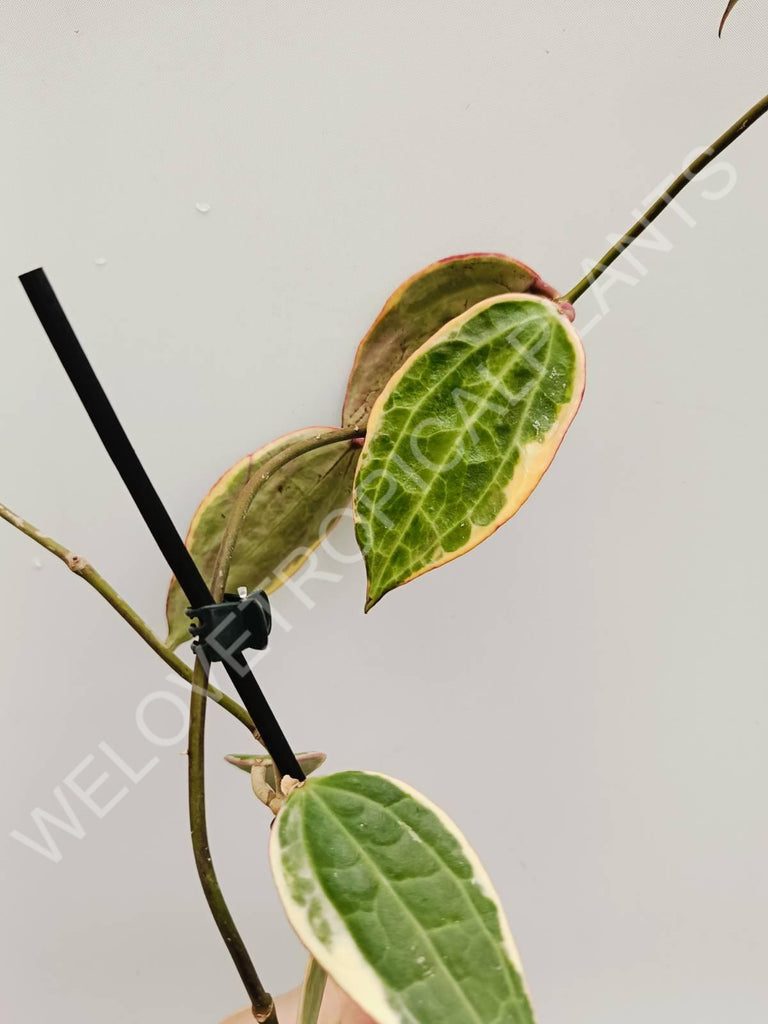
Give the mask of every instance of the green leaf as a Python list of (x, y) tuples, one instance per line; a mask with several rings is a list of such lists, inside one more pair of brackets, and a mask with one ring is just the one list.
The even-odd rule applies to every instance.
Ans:
[[(258, 754), (230, 754), (225, 757), (226, 761), (245, 772), (249, 773), (254, 766), (262, 766), (266, 769), (265, 780), (270, 787), (276, 789), (273, 760), (267, 755), (262, 755)], [(306, 776), (319, 769), (326, 760), (327, 754), (318, 752), (296, 753), (297, 759)]]
[(364, 427), (372, 405), (387, 382), (409, 356), (446, 323), (482, 299), (501, 294), (531, 292), (555, 298), (555, 290), (541, 280), (535, 272), (520, 262), (499, 254), (476, 253), (446, 258), (430, 265), (410, 278), (390, 296), (372, 327), (360, 343), (349, 379), (342, 417), (344, 427)]
[(738, 0), (729, 0), (727, 7), (721, 21), (718, 35), (721, 36), (726, 23)]
[(483, 541), (519, 509), (550, 464), (580, 404), (584, 386), (584, 352), (568, 319), (552, 301), (536, 296), (508, 295), (485, 300), (443, 327), (407, 361), (387, 385), (373, 407), (354, 486), (355, 523), (358, 541), (365, 555), (368, 578), (367, 610), (390, 590), (461, 555)]
[(311, 954), (353, 1001), (380, 1024), (532, 1024), (534, 1018), (523, 982), (518, 955), (492, 885), (478, 859), (455, 824), (431, 802), (405, 784), (379, 774), (351, 771), (306, 781), (289, 795), (270, 834), (270, 857), (278, 891), (292, 926)]
[[(270, 594), (300, 568), (336, 522), (341, 511), (349, 502), (353, 477), (360, 450), (354, 442), (342, 442), (322, 447), (300, 456), (276, 472), (259, 488), (244, 522), (236, 545), (228, 580), (228, 590), (233, 592), (242, 585), (251, 590), (259, 586)], [(229, 511), (240, 489), (270, 459), (291, 446), (297, 446), (314, 436), (331, 436), (338, 428), (304, 428), (279, 438), (238, 462), (219, 479), (195, 512), (185, 543), (206, 580), (210, 581)], [(185, 614), (188, 602), (174, 578), (171, 582), (167, 599), (168, 645), (174, 648), (189, 638), (189, 620)]]

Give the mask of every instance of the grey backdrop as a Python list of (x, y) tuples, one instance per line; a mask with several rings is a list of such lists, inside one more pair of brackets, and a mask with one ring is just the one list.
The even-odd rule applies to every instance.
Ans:
[[(44, 263), (180, 528), (212, 481), (233, 461), (274, 436), (304, 425), (336, 422), (355, 345), (389, 292), (406, 276), (437, 257), (469, 250), (504, 250), (567, 290), (654, 188), (765, 92), (768, 7), (740, 3), (720, 44), (715, 33), (724, 0), (673, 2), (340, 2), (15, 0), (3, 13), (3, 238), (0, 255), (2, 453), (0, 499), (91, 560), (160, 632), (167, 571), (71, 392), (14, 277)], [(514, 521), (476, 552), (391, 596), (364, 618), (362, 566), (347, 564), (341, 581), (308, 583), (313, 609), (285, 591), (275, 603), (294, 628), (278, 635), (258, 672), (294, 745), (328, 750), (329, 768), (366, 767), (401, 775), (443, 805), (470, 835), (498, 886), (520, 946), (541, 1020), (550, 1024), (765, 1023), (768, 835), (765, 610), (766, 183), (768, 120), (729, 152), (737, 185), (718, 202), (704, 197), (729, 183), (725, 170), (688, 190), (681, 211), (665, 213), (656, 250), (638, 250), (645, 273), (628, 263), (604, 299), (611, 309), (587, 332), (589, 386), (583, 409), (545, 481)], [(45, 552), (1, 522), (3, 711), (4, 1018), (13, 1022), (211, 1024), (245, 1001), (199, 894), (186, 831), (184, 742), (153, 746), (135, 723), (144, 697), (146, 726), (167, 736), (179, 731), (179, 709), (157, 691), (185, 696), (147, 649), (94, 593)], [(265, 857), (266, 813), (221, 755), (244, 746), (240, 728), (214, 709), (210, 715), (210, 823), (219, 875), (267, 983), (276, 991), (297, 981), (304, 959), (272, 892)], [(55, 810), (57, 785), (77, 810), (82, 839), (53, 829), (62, 859), (56, 864), (9, 836), (14, 829), (34, 838), (33, 809)], [(130, 791), (100, 820), (63, 783), (76, 768), (85, 789), (109, 769), (98, 802)], [(137, 785), (122, 777), (100, 742), (136, 769), (160, 760)], [(599, 311), (594, 294), (578, 304), (582, 327)], [(348, 528), (333, 541), (351, 551)]]

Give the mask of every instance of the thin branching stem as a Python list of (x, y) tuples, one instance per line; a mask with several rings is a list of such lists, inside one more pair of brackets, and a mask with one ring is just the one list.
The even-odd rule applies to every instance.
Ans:
[(723, 134), (716, 142), (689, 165), (650, 208), (602, 258), (594, 268), (586, 275), (566, 294), (562, 298), (564, 302), (574, 303), (581, 297), (666, 208), (685, 187), (693, 179), (764, 114), (768, 111), (768, 96), (765, 96)]
[(205, 760), (204, 756), (208, 671), (197, 658), (193, 675), (193, 687), (191, 696), (188, 750), (188, 788), (190, 831), (197, 871), (208, 906), (249, 997), (255, 1019), (266, 1024), (278, 1024), (273, 998), (263, 987), (246, 947), (225, 901), (212, 861), (207, 827), (205, 785)]
[[(192, 683), (193, 670), (166, 646), (137, 613), (97, 571), (90, 563), (67, 548), (0, 503), (0, 517), (58, 558), (75, 574), (90, 584), (173, 671), (188, 683)], [(218, 704), (244, 725), (253, 733), (255, 728), (250, 716), (242, 706), (215, 687), (208, 687), (207, 698)]]

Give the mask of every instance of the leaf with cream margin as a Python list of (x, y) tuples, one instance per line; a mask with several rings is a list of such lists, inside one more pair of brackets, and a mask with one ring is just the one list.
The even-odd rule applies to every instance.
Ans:
[[(268, 755), (257, 754), (234, 754), (226, 755), (225, 760), (230, 764), (250, 774), (252, 768), (256, 766), (265, 767), (265, 780), (268, 786), (275, 790), (275, 777), (273, 759)], [(295, 755), (297, 760), (305, 775), (311, 774), (324, 764), (327, 757), (326, 753), (314, 752), (302, 752)]]
[(376, 320), (359, 345), (348, 383), (342, 418), (344, 427), (364, 427), (373, 404), (386, 383), (412, 353), (446, 323), (481, 300), (498, 294), (530, 292), (556, 298), (555, 290), (544, 282), (531, 268), (507, 256), (491, 253), (473, 253), (446, 258), (430, 265), (409, 278), (390, 296)]
[[(360, 449), (354, 442), (340, 441), (301, 455), (270, 476), (258, 489), (240, 531), (229, 574), (227, 588), (231, 592), (244, 585), (248, 590), (260, 588), (272, 593), (302, 566), (336, 522), (342, 510), (349, 502), (353, 477)], [(313, 437), (334, 435), (338, 428), (310, 427), (282, 436), (238, 462), (222, 476), (203, 500), (194, 515), (185, 542), (204, 578), (210, 581), (229, 512), (239, 491), (274, 456)], [(189, 619), (184, 614), (189, 602), (174, 578), (167, 596), (168, 645), (173, 648), (189, 639)]]
[(721, 37), (726, 23), (730, 15), (735, 7), (738, 0), (729, 0), (728, 4), (722, 18), (719, 29), (718, 35)]
[(378, 398), (372, 411), (354, 486), (355, 528), (365, 558), (368, 578), (367, 611), (388, 591), (471, 550), (510, 518), (527, 499), (550, 464), (580, 404), (585, 384), (585, 354), (575, 330), (558, 306), (548, 299), (529, 295), (508, 295), (485, 300), (444, 326), (403, 365)]
[(534, 1020), (516, 948), (492, 885), (476, 855), (454, 823), (430, 801), (402, 782), (375, 773), (350, 771), (308, 780), (290, 793), (271, 831), (270, 857), (277, 888), (291, 925), (317, 962), (350, 998), (379, 1024), (532, 1024)]

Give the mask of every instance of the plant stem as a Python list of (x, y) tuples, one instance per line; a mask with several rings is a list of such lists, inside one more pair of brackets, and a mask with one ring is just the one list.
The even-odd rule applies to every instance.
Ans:
[[(86, 581), (97, 591), (165, 663), (184, 680), (191, 683), (193, 674), (192, 669), (167, 647), (134, 610), (96, 570), (82, 557), (78, 556), (58, 542), (42, 533), (39, 529), (0, 503), (0, 517), (12, 525), (61, 560), (73, 573)], [(208, 699), (213, 700), (237, 719), (253, 734), (256, 729), (245, 708), (213, 686), (206, 689)]]
[(327, 973), (319, 964), (310, 954), (301, 991), (296, 1024), (317, 1024), (327, 980)]
[[(195, 664), (190, 711), (188, 754), (188, 794), (191, 838), (199, 879), (211, 913), (251, 1001), (253, 1015), (257, 1021), (267, 1024), (278, 1024), (273, 1000), (262, 984), (226, 903), (213, 866), (207, 828), (205, 785), (205, 754), (206, 690), (209, 686), (207, 669), (198, 658)], [(217, 553), (217, 566), (223, 563), (225, 545), (230, 544), (230, 560), (245, 514), (234, 521), (231, 513), (227, 523), (227, 530)], [(221, 601), (224, 594), (229, 564), (228, 560), (224, 572), (214, 570), (211, 592), (215, 602)], [(274, 472), (267, 464), (269, 472), (256, 476), (257, 485)], [(285, 458), (281, 464), (285, 464), (291, 458)]]
[(567, 293), (562, 297), (562, 301), (574, 303), (596, 282), (605, 271), (644, 231), (666, 208), (691, 180), (763, 115), (768, 111), (768, 95), (756, 104), (738, 121), (733, 125), (707, 150), (692, 162), (649, 209), (603, 257), (598, 264)]
[(230, 511), (212, 575), (212, 589), (214, 593), (224, 593), (234, 551), (241, 527), (258, 489), (278, 471), (293, 460), (322, 447), (365, 436), (365, 429), (340, 429), (331, 434), (319, 434), (278, 453), (266, 462), (258, 473), (244, 484), (238, 494)]
[[(206, 815), (204, 746), (205, 740), (206, 702), (205, 696), (208, 685), (208, 672), (197, 658), (193, 675), (193, 686), (190, 707), (188, 754), (188, 785), (190, 830), (197, 871), (209, 908), (250, 999), (254, 1017), (265, 1024), (278, 1024), (273, 1000), (263, 987), (223, 896), (213, 865), (209, 845)], [(221, 597), (213, 593), (218, 601)]]
[[(264, 989), (226, 903), (213, 867), (207, 830), (205, 788), (205, 726), (206, 710), (205, 691), (208, 685), (208, 672), (198, 659), (195, 664), (190, 712), (188, 755), (189, 812), (191, 837), (198, 874), (210, 910), (251, 1001), (254, 1016), (260, 1021), (278, 1024), (272, 997)], [(365, 430), (340, 430), (329, 435), (318, 435), (277, 454), (264, 465), (261, 471), (245, 484), (239, 493), (229, 514), (212, 576), (211, 591), (215, 601), (222, 601), (234, 549), (243, 523), (258, 488), (276, 472), (294, 459), (321, 447), (363, 436)]]

